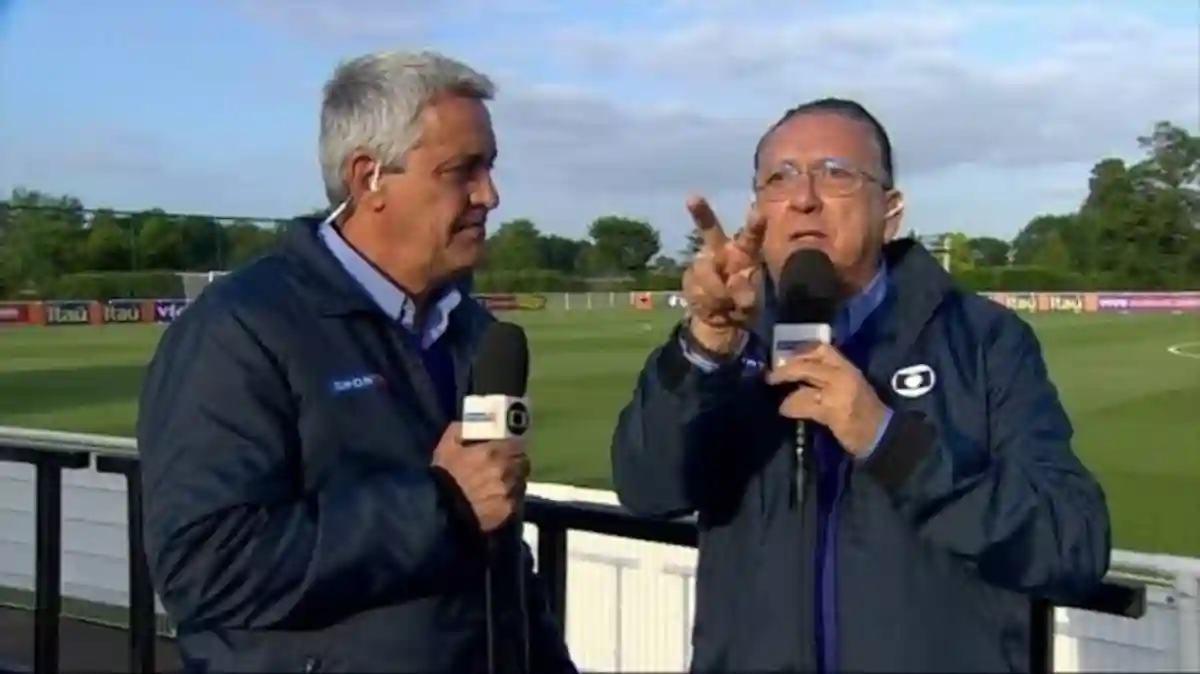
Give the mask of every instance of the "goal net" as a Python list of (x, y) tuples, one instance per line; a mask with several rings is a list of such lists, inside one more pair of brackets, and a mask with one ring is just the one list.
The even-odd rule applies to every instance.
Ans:
[(207, 286), (218, 278), (228, 273), (227, 271), (209, 271), (207, 272), (180, 272), (179, 275), (181, 279), (184, 293), (188, 302), (194, 301)]

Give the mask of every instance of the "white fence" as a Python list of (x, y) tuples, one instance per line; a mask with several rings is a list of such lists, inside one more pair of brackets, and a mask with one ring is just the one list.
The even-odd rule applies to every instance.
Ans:
[[(683, 671), (689, 660), (695, 550), (573, 531), (569, 539), (567, 636), (573, 655), (582, 669), (593, 671)], [(1117, 551), (1114, 556), (1117, 572), (1150, 583), (1147, 615), (1139, 621), (1060, 608), (1057, 615), (1056, 670), (1061, 671), (1200, 671), (1200, 560)], [(66, 596), (120, 606), (128, 605), (126, 502), (123, 478), (82, 469), (64, 472), (63, 517), (63, 589)], [(34, 472), (31, 466), (0, 463), (0, 587), (34, 588)], [(532, 485), (533, 494), (561, 500), (615, 503), (615, 496), (610, 492), (547, 484)], [(526, 538), (536, 551), (536, 527), (527, 527)], [(128, 439), (111, 439), (130, 447)]]
[(601, 311), (619, 309), (632, 309), (636, 307), (636, 298), (641, 295), (647, 295), (651, 297), (654, 309), (670, 308), (671, 296), (679, 296), (680, 292), (656, 291), (646, 291), (626, 292), (617, 292), (546, 293), (534, 293), (543, 295), (547, 298), (546, 311)]

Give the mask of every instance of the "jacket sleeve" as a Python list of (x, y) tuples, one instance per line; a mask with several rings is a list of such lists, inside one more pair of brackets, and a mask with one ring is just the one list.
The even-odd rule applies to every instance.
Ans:
[(940, 434), (921, 414), (910, 412), (895, 415), (876, 451), (863, 466), (892, 494), (894, 503), (912, 521), (926, 540), (971, 564), (986, 581), (1011, 590), (1063, 601), (1084, 599), (1103, 580), (1109, 565), (1111, 544), (1109, 515), (1104, 494), (1099, 484), (1071, 450), (1073, 430), (1053, 384), (1049, 380), (1039, 344), (1030, 326), (1011, 313), (994, 324), (986, 352), (990, 463), (983, 472), (962, 470), (956, 464), (955, 437)]
[(739, 499), (757, 458), (751, 448), (763, 446), (764, 427), (777, 423), (773, 404), (765, 400), (767, 389), (760, 376), (747, 375), (740, 364), (732, 364), (713, 372), (704, 372), (686, 359), (676, 332), (666, 343), (651, 354), (639, 376), (631, 401), (621, 411), (611, 445), (613, 479), (620, 504), (636, 514), (653, 517), (671, 517), (732, 507)]
[(190, 627), (302, 629), (333, 623), (348, 615), (389, 601), (429, 580), (454, 552), (457, 530), (446, 503), (445, 488), (430, 471), (380, 472), (346, 477), (305, 492), (302, 483), (296, 395), (287, 382), (284, 366), (234, 310), (202, 304), (203, 297), (167, 331), (145, 376), (138, 425), (138, 438), (144, 482), (146, 553), (162, 602), (177, 622)]

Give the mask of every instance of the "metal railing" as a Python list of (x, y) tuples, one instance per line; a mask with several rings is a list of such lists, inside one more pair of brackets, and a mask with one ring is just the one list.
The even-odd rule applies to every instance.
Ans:
[[(156, 672), (155, 642), (158, 635), (154, 593), (142, 544), (141, 477), (135, 443), (131, 439), (38, 431), (26, 435), (0, 434), (0, 461), (32, 465), (35, 471), (35, 553), (33, 673), (46, 674), (59, 672), (60, 637), (59, 633), (62, 610), (62, 471), (93, 467), (97, 472), (123, 476), (126, 483), (129, 569), (128, 646), (130, 672)], [(571, 530), (695, 548), (698, 539), (695, 523), (689, 520), (664, 521), (636, 517), (616, 506), (560, 501), (530, 497), (525, 507), (526, 522), (537, 527), (537, 571), (546, 584), (552, 611), (564, 625), (567, 617), (568, 537)], [(1131, 581), (1109, 580), (1088, 601), (1066, 607), (1131, 618), (1141, 618), (1146, 610), (1145, 586)], [(1031, 637), (1028, 668), (1033, 672), (1053, 672), (1055, 631), (1054, 605), (1044, 600), (1031, 601)]]

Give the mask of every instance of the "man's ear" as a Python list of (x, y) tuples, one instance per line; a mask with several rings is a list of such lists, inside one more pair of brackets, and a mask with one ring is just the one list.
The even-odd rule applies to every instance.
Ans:
[(904, 194), (898, 190), (892, 190), (886, 197), (887, 204), (884, 219), (884, 242), (889, 242), (895, 239), (901, 224), (905, 207)]
[(370, 156), (362, 152), (356, 152), (346, 160), (345, 178), (351, 202), (357, 208), (375, 208), (375, 202), (383, 203), (379, 193), (379, 174), (380, 164)]

